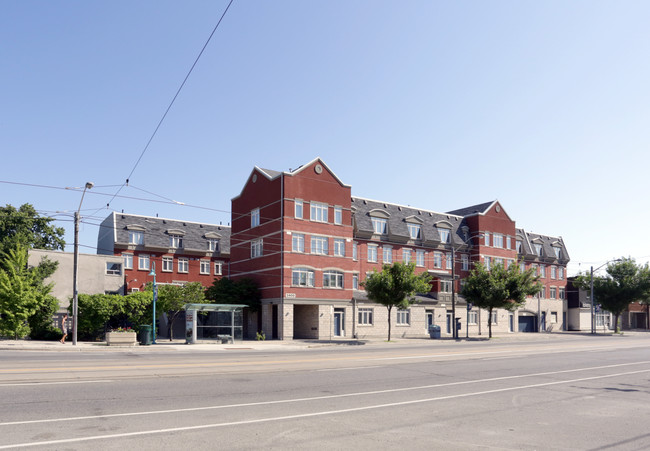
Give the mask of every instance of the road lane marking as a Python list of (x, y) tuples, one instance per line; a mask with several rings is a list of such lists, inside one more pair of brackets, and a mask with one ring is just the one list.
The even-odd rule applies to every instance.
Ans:
[(440, 396), (430, 398), (379, 404), (367, 406), (299, 414), (229, 422), (159, 429), (113, 434), (34, 442), (0, 445), (0, 449), (7, 449), (27, 447), (53, 445), (110, 439), (115, 439), (148, 435), (182, 432), (197, 430), (273, 422), (348, 413), (418, 404), (430, 402), (485, 395), (565, 384), (589, 381), (614, 377), (625, 376), (646, 373), (650, 372), (650, 368), (642, 370), (573, 379), (569, 380), (548, 382), (515, 387), (510, 387), (452, 395)]
[(0, 387), (27, 386), (55, 385), (78, 384), (103, 383), (111, 383), (115, 381), (111, 380), (90, 380), (88, 381), (69, 381), (47, 382), (43, 382), (21, 383), (14, 383), (0, 384)]
[(314, 371), (319, 372), (325, 372), (338, 371), (353, 370), (357, 370), (375, 368), (380, 368), (383, 366), (377, 365), (373, 366), (369, 366), (351, 367), (339, 368), (319, 369)]
[(284, 404), (300, 402), (304, 402), (361, 396), (365, 396), (401, 392), (439, 388), (497, 381), (554, 375), (584, 371), (588, 371), (646, 364), (650, 364), (650, 361), (644, 361), (621, 364), (616, 364), (594, 367), (590, 367), (565, 370), (498, 377), (465, 381), (460, 381), (411, 387), (407, 387), (361, 392), (288, 399), (235, 404), (172, 409), (152, 411), (132, 412), (86, 416), (17, 421), (0, 423), (0, 427), (41, 423), (51, 423), (135, 416), (154, 415), (212, 410), (247, 407), (256, 407), (266, 405)]

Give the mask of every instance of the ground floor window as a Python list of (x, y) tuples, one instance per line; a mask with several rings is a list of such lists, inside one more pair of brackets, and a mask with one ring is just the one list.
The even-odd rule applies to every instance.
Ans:
[(397, 322), (396, 320), (397, 325), (410, 325), (410, 310), (408, 309), (401, 309), (397, 310)]
[(373, 309), (371, 308), (359, 308), (358, 311), (358, 324), (361, 325), (373, 325)]
[(558, 321), (558, 316), (557, 312), (551, 312), (550, 319), (551, 323), (557, 323)]
[(478, 323), (478, 315), (476, 311), (472, 311), (468, 312), (468, 324), (473, 325), (479, 324)]
[(493, 324), (497, 324), (497, 311), (492, 311), (491, 314), (491, 323)]

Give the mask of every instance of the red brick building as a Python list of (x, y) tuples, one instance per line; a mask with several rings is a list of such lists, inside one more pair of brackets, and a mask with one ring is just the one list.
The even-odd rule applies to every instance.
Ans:
[[(385, 307), (372, 303), (358, 286), (368, 272), (381, 269), (382, 264), (397, 261), (414, 261), (418, 271), (428, 271), (435, 277), (431, 292), (419, 297), (419, 302), (406, 311), (393, 311), (396, 336), (425, 336), (429, 324), (441, 324), (443, 334), (451, 334), (453, 320), (451, 307), (452, 265), (457, 276), (456, 293), (471, 268), (471, 262), (481, 261), (487, 264), (520, 264), (524, 268), (535, 267), (541, 277), (545, 288), (539, 299), (532, 299), (518, 312), (497, 311), (493, 316), (494, 329), (504, 331), (525, 331), (564, 326), (567, 252), (562, 239), (530, 233), (518, 228), (497, 200), (447, 213), (437, 212), (351, 196), (351, 187), (343, 183), (323, 161), (318, 158), (295, 170), (286, 173), (254, 167), (239, 196), (232, 199), (231, 278), (249, 277), (258, 281), (262, 290), (263, 304), (260, 328), (270, 337), (282, 339), (344, 337), (385, 336), (387, 319)], [(475, 308), (467, 312), (463, 299), (457, 296), (456, 320), (465, 334), (477, 335), (487, 328), (487, 313)]]
[(98, 236), (98, 254), (119, 255), (123, 257), (123, 270), (126, 292), (141, 291), (154, 278), (148, 274), (155, 265), (157, 284), (184, 284), (190, 282), (199, 282), (207, 288), (213, 284), (215, 278), (228, 277), (228, 264), (230, 257), (230, 227), (226, 226), (112, 212), (101, 224)]

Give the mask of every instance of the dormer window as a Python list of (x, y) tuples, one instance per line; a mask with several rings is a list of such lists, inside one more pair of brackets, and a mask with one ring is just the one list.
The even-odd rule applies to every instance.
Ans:
[(170, 235), (170, 248), (182, 248), (183, 246), (183, 240), (182, 236), (178, 235)]
[(409, 233), (410, 238), (416, 240), (422, 239), (421, 238), (421, 225), (419, 224), (408, 223), (407, 225)]
[(450, 240), (450, 230), (448, 229), (442, 228), (438, 228), (438, 232), (440, 237), (440, 241), (443, 243), (448, 243)]
[(387, 234), (387, 219), (383, 218), (372, 217), (371, 220), (372, 220), (373, 230), (375, 234), (380, 234), (384, 235)]
[(521, 240), (517, 240), (516, 243), (516, 249), (517, 253), (522, 253), (523, 249), (523, 242)]
[(218, 252), (219, 250), (219, 244), (220, 240), (218, 239), (208, 239), (207, 243), (208, 249), (208, 251), (213, 252)]
[(144, 231), (129, 230), (128, 234), (129, 238), (129, 244), (142, 245), (144, 244)]
[(542, 256), (542, 244), (538, 243), (536, 243), (534, 244), (535, 254), (538, 256)]
[(555, 257), (558, 259), (562, 258), (561, 257), (561, 248), (557, 247), (555, 247), (553, 248), (555, 255)]

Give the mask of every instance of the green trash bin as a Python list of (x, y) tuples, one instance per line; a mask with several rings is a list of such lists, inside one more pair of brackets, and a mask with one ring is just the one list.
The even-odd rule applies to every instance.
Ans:
[(148, 325), (141, 325), (140, 328), (139, 337), (140, 345), (151, 345), (152, 343), (152, 326)]

